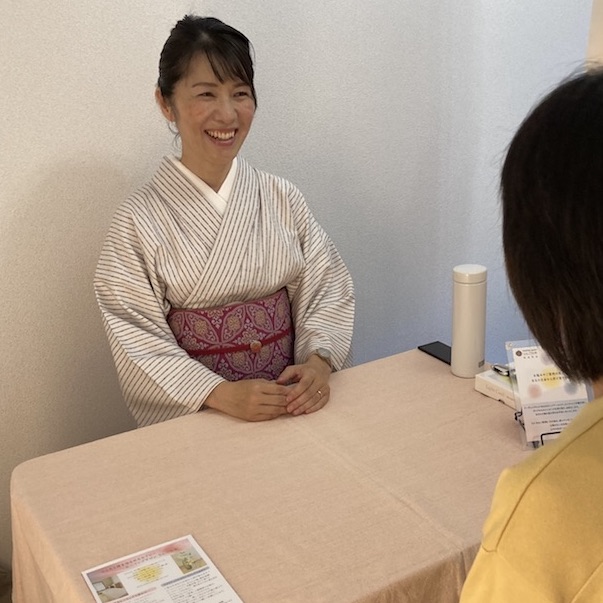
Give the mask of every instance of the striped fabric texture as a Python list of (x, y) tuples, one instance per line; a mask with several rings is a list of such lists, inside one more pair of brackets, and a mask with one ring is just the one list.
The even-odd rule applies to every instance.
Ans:
[(198, 411), (209, 394), (223, 379), (192, 358), (179, 346), (165, 318), (171, 308), (209, 308), (261, 298), (285, 286), (289, 297), (295, 329), (295, 363), (302, 363), (318, 347), (331, 350), (334, 369), (349, 366), (354, 314), (354, 296), (352, 280), (346, 267), (330, 239), (314, 218), (298, 189), (288, 181), (255, 169), (239, 157), (234, 186), (224, 215), (220, 215), (213, 206), (169, 158), (164, 158), (154, 177), (120, 206), (115, 215), (100, 256), (94, 282), (95, 290), (126, 404), (140, 427)]

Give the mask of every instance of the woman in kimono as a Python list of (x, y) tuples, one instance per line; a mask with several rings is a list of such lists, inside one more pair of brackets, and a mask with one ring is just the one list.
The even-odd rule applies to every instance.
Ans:
[(488, 518), (484, 526), (482, 544), (463, 589), (460, 603), (555, 602), (589, 603), (603, 601), (603, 343), (603, 72), (601, 68), (575, 75), (548, 94), (526, 118), (511, 142), (502, 171), (503, 246), (510, 285), (530, 330), (555, 363), (571, 380), (591, 382), (596, 399), (585, 405), (555, 441), (546, 444), (520, 464), (504, 471), (498, 482)]
[(175, 25), (161, 53), (156, 99), (165, 118), (177, 130), (181, 143), (181, 157), (165, 157), (152, 179), (118, 208), (103, 247), (95, 276), (95, 290), (126, 402), (140, 427), (211, 407), (244, 420), (266, 420), (285, 414), (297, 415), (321, 409), (329, 400), (329, 375), (349, 364), (354, 308), (352, 279), (334, 245), (312, 215), (300, 191), (288, 181), (253, 168), (237, 155), (251, 127), (257, 103), (249, 41), (244, 35), (217, 19), (187, 16)]

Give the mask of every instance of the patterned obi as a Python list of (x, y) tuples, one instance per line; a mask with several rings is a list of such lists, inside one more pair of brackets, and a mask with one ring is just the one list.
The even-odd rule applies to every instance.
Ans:
[(275, 293), (262, 299), (232, 304), (217, 308), (205, 309), (173, 309), (168, 313), (167, 321), (179, 344), (190, 356), (229, 381), (260, 378), (271, 380), (276, 379), (284, 369), (293, 362), (293, 348), (294, 334), (292, 324), (290, 304), (285, 287)]

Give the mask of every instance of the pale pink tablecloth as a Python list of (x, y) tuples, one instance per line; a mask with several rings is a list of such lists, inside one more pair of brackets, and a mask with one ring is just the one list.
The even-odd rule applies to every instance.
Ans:
[(14, 470), (11, 487), (14, 557), (14, 603), (75, 603), (93, 601), (80, 573), (86, 569), (191, 532), (246, 603), (320, 603), (455, 602), (478, 545), (482, 526), (500, 470), (526, 457), (510, 408), (473, 391), (473, 381), (453, 377), (446, 365), (416, 350), (349, 369), (333, 376), (331, 402), (317, 414), (249, 424), (210, 410), (24, 462)]

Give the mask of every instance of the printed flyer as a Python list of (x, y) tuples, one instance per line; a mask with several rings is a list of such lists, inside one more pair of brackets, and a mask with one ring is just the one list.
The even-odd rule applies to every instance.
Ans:
[(243, 603), (192, 536), (188, 535), (84, 571), (82, 574), (97, 603), (106, 603), (111, 601), (145, 603)]
[(527, 442), (537, 446), (544, 444), (547, 440), (556, 438), (566, 425), (570, 423), (580, 409), (590, 398), (586, 384), (571, 381), (557, 366), (541, 347), (531, 339), (526, 341), (506, 342), (509, 364), (514, 367), (514, 380), (515, 394), (519, 399), (521, 411), (520, 421), (523, 425)]

